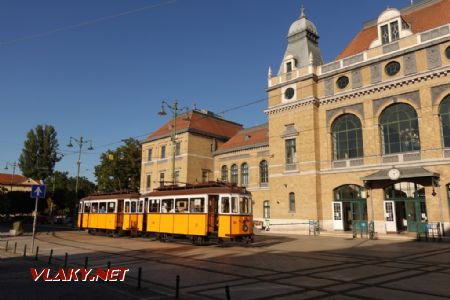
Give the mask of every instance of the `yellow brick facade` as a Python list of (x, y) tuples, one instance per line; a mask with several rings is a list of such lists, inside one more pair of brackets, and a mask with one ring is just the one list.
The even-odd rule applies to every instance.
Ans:
[[(218, 147), (219, 151), (212, 150), (213, 138), (187, 133), (177, 136), (182, 143), (182, 154), (176, 159), (176, 168), (180, 170), (180, 181), (189, 183), (202, 182), (202, 170), (208, 170), (208, 180), (222, 179), (222, 166), (228, 167), (227, 181), (231, 179), (230, 169), (233, 164), (238, 165), (238, 184), (242, 184), (241, 164), (247, 163), (249, 167), (247, 188), (253, 193), (254, 220), (264, 220), (270, 223), (271, 230), (308, 230), (308, 221), (319, 221), (321, 229), (331, 231), (352, 229), (345, 222), (357, 221), (354, 212), (360, 210), (363, 221), (374, 222), (374, 228), (377, 233), (412, 231), (412, 222), (408, 214), (414, 206), (418, 217), (417, 222), (440, 223), (446, 232), (450, 231), (450, 206), (448, 187), (450, 183), (450, 148), (444, 147), (440, 111), (441, 102), (450, 95), (450, 23), (439, 28), (408, 35), (394, 43), (372, 47), (358, 54), (325, 64), (314, 64), (312, 59), (305, 65), (286, 72), (282, 70), (274, 77), (269, 71), (267, 92), (268, 102), (266, 112), (268, 124), (267, 145), (220, 151), (222, 140)], [(420, 149), (416, 151), (407, 151), (385, 154), (380, 118), (387, 109), (401, 103), (410, 105), (417, 115)], [(347, 113), (355, 116), (361, 124), (363, 154), (351, 159), (335, 159), (333, 139), (333, 123)], [(143, 144), (143, 160), (141, 192), (145, 191), (146, 174), (152, 174), (152, 189), (161, 171), (167, 173), (165, 178), (170, 178), (170, 139), (166, 138)], [(394, 183), (408, 182), (425, 187), (420, 192), (421, 200), (415, 201), (386, 198), (385, 189)], [(336, 198), (335, 189), (348, 185), (355, 185), (361, 188), (360, 198), (353, 202)], [(159, 149), (163, 144), (167, 145), (167, 160), (147, 162), (146, 157), (149, 148)], [(418, 177), (400, 177), (397, 181), (386, 176), (391, 169), (397, 169), (404, 176), (409, 169), (412, 173), (426, 170)], [(261, 184), (259, 164), (264, 160), (268, 162), (268, 183)], [(286, 140), (295, 140), (295, 156), (287, 159)], [(399, 73), (388, 75), (386, 65), (394, 61), (400, 63)], [(343, 75), (348, 78), (347, 86), (340, 88), (336, 83)], [(285, 96), (288, 88), (292, 88), (294, 96), (289, 99)], [(385, 177), (373, 180), (378, 172)], [(390, 215), (390, 204), (397, 210)]]

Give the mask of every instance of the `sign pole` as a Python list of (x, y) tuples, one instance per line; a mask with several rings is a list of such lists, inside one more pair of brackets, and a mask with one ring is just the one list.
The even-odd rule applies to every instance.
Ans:
[(33, 224), (32, 241), (32, 246), (31, 251), (33, 254), (34, 249), (35, 237), (36, 223), (37, 215), (38, 201), (39, 197), (36, 197), (35, 200), (35, 204), (34, 217)]

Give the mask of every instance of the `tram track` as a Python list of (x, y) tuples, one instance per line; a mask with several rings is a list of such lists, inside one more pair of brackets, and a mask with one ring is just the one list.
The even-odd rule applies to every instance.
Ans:
[[(311, 278), (326, 280), (329, 279), (318, 274), (323, 273), (337, 271), (348, 266), (348, 259), (354, 260), (354, 265), (370, 265), (397, 262), (396, 263), (406, 262), (412, 263), (419, 268), (423, 268), (433, 266), (437, 267), (436, 264), (424, 262), (414, 262), (396, 257), (389, 259), (380, 259), (376, 257), (345, 255), (338, 253), (329, 253), (319, 252), (315, 255), (309, 255), (302, 252), (302, 258), (336, 262), (336, 258), (345, 258), (345, 261), (332, 265), (315, 267), (307, 269), (279, 272), (281, 271), (270, 268), (257, 267), (226, 262), (220, 262), (197, 258), (191, 256), (177, 256), (176, 253), (181, 253), (193, 249), (192, 245), (163, 249), (144, 250), (146, 249), (131, 249), (124, 247), (110, 245), (110, 247), (119, 251), (134, 252), (137, 254), (127, 254), (96, 249), (105, 245), (89, 241), (84, 241), (82, 246), (79, 245), (79, 241), (66, 237), (61, 237), (54, 233), (52, 237), (62, 242), (48, 241), (45, 235), (45, 242), (57, 245), (63, 245), (84, 250), (100, 252), (107, 254), (105, 259), (119, 256), (121, 259), (125, 258), (130, 258), (129, 262), (142, 263), (143, 260), (150, 263), (161, 263), (194, 270), (217, 273), (223, 275), (238, 277), (227, 281), (213, 282), (208, 282), (205, 287), (212, 286), (226, 282), (230, 283), (243, 281), (262, 282), (274, 282), (269, 278), (276, 275), (281, 276), (276, 279), (275, 282), (285, 279), (294, 278), (300, 276), (307, 276)], [(397, 276), (412, 269), (408, 268), (390, 267), (397, 271), (386, 273), (375, 276), (371, 276), (360, 278), (353, 280), (346, 280), (332, 279), (338, 282), (329, 286), (332, 287), (341, 284), (345, 284), (354, 283), (360, 285), (355, 290), (366, 287), (370, 287), (383, 285), (389, 281), (380, 281), (375, 284), (363, 283), (361, 281), (389, 276)], [(244, 268), (267, 272), (258, 276), (248, 276), (222, 270), (200, 267), (199, 268), (198, 263), (206, 263), (231, 268), (235, 267)], [(277, 253), (270, 253), (270, 251), (255, 251), (256, 254), (261, 254), (282, 256), (294, 258), (299, 256)], [(300, 288), (307, 290), (318, 290), (307, 286), (283, 282), (279, 284)], [(174, 289), (170, 285), (145, 279), (144, 282), (154, 285), (161, 286), (168, 289)], [(437, 255), (449, 252), (449, 248), (444, 249), (438, 249), (427, 253), (427, 255)], [(197, 288), (196, 294), (206, 290), (204, 289), (198, 290), (198, 284), (182, 286), (189, 290)], [(414, 276), (421, 276), (428, 271), (418, 270), (419, 272)], [(176, 263), (171, 259), (185, 260), (184, 263)], [(445, 269), (445, 265), (439, 267), (436, 271)], [(317, 255), (326, 256), (326, 259), (318, 258)], [(423, 294), (431, 296), (443, 296), (435, 294)], [(148, 254), (156, 255), (156, 257), (148, 257)], [(404, 278), (408, 278), (412, 275), (405, 275)], [(75, 243), (75, 245), (68, 245), (68, 243)], [(400, 276), (396, 279), (401, 279), (404, 277)], [(408, 256), (419, 255), (416, 253)], [(327, 294), (334, 294), (328, 291)], [(340, 291), (335, 294), (342, 294)]]

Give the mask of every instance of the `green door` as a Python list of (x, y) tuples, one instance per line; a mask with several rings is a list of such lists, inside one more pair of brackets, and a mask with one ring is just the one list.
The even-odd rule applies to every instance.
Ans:
[(427, 222), (426, 212), (426, 208), (424, 199), (416, 199), (412, 200), (406, 200), (405, 203), (406, 214), (407, 224), (407, 232), (416, 232), (425, 227), (420, 224), (426, 224)]

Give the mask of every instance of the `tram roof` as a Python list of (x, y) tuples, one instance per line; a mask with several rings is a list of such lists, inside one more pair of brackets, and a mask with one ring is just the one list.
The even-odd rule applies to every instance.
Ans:
[(88, 196), (81, 199), (82, 200), (98, 200), (113, 199), (117, 199), (121, 198), (125, 199), (134, 198), (139, 198), (140, 194), (136, 192), (114, 192), (112, 193), (106, 193), (92, 194)]
[(246, 194), (250, 195), (250, 192), (244, 187), (222, 184), (203, 184), (205, 185), (186, 186), (182, 187), (174, 186), (165, 187), (143, 195), (143, 196), (147, 197), (174, 196), (196, 194), (210, 194), (229, 193)]

